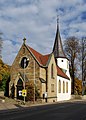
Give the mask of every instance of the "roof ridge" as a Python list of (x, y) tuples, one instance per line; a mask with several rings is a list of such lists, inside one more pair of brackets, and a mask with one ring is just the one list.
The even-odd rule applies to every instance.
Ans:
[(25, 45), (36, 52), (41, 55), (43, 55), (31, 47), (27, 45)]
[[(35, 50), (31, 47), (27, 45), (26, 44), (27, 49), (28, 47), (32, 54), (33, 54), (40, 65), (45, 66), (49, 58), (49, 55), (51, 54), (43, 55), (37, 51)], [(42, 60), (42, 58), (43, 58), (43, 59)]]

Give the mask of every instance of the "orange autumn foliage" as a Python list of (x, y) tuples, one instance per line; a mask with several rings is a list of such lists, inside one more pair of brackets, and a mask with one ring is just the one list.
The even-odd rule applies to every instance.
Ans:
[(75, 78), (75, 84), (74, 88), (75, 94), (81, 95), (82, 93), (82, 80), (80, 80), (77, 78)]

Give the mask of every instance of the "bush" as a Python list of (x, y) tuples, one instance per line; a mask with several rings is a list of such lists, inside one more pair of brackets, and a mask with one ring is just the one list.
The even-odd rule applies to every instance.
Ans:
[[(29, 101), (34, 101), (34, 85), (33, 81), (30, 81), (26, 87), (27, 91), (27, 95), (26, 100)], [(35, 100), (37, 100), (38, 99), (40, 95), (38, 91), (36, 85), (35, 88)]]

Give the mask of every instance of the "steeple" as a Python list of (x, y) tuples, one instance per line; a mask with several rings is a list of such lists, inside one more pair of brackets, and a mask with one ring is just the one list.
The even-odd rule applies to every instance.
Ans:
[(54, 44), (53, 51), (55, 58), (60, 58), (58, 57), (65, 58), (66, 57), (64, 53), (61, 39), (60, 35), (59, 26), (59, 19), (57, 15), (57, 28), (55, 40)]

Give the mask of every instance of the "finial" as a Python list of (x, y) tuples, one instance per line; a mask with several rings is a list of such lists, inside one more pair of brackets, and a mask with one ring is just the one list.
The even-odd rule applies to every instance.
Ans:
[(25, 36), (23, 39), (23, 43), (25, 44), (26, 40)]
[(59, 15), (57, 15), (57, 24), (59, 24)]

